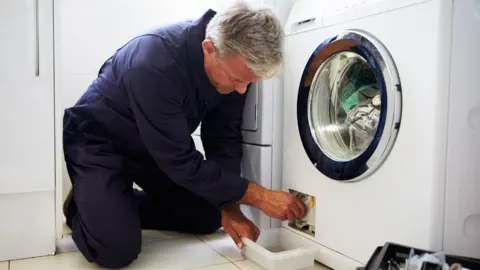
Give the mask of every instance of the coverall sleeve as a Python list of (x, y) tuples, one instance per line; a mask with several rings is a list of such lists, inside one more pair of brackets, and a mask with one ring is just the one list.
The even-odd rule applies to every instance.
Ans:
[(249, 182), (237, 174), (227, 169), (223, 169), (220, 165), (213, 161), (204, 160), (202, 154), (196, 150), (191, 140), (191, 136), (183, 108), (183, 101), (186, 92), (183, 82), (174, 81), (164, 74), (155, 70), (147, 68), (136, 68), (127, 72), (119, 82), (128, 96), (130, 103), (142, 140), (159, 167), (171, 180), (204, 198), (219, 208), (225, 207), (241, 199), (245, 193)]
[(242, 148), (242, 139), (241, 126), (246, 95), (242, 95), (236, 92), (234, 92), (226, 96), (222, 96), (220, 102), (214, 110), (208, 112), (201, 125), (201, 137), (207, 160), (215, 161), (223, 167), (240, 176), (241, 170)]

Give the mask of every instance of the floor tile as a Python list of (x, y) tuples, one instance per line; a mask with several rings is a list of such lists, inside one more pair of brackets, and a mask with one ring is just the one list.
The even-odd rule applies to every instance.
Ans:
[[(180, 232), (168, 231), (163, 231), (147, 230), (143, 230), (142, 233), (143, 239), (144, 241), (148, 241), (158, 239), (170, 239), (182, 237), (186, 236), (190, 236), (188, 234), (178, 233)], [(72, 231), (71, 230), (66, 224), (64, 221), (63, 228), (64, 235), (71, 235)]]
[[(144, 230), (142, 233), (142, 239), (143, 243), (147, 243), (153, 241), (172, 239), (175, 239), (185, 237), (191, 237), (194, 235), (170, 231), (165, 231)], [(63, 238), (57, 241), (57, 253), (71, 252), (78, 251), (78, 249), (72, 238), (71, 232), (70, 230), (70, 234), (66, 233), (64, 234)]]
[(54, 256), (50, 256), (35, 258), (21, 260), (11, 261), (10, 264), (10, 270), (27, 270), (31, 269), (42, 270), (57, 270), (92, 269), (101, 269), (93, 264), (88, 263), (80, 252), (70, 252), (68, 253), (64, 253), (58, 254)]
[(153, 240), (153, 241), (160, 240), (177, 239), (179, 238), (188, 237), (192, 238), (193, 236), (194, 235), (170, 231), (163, 231), (147, 230), (143, 230), (142, 233), (142, 237), (144, 242), (149, 242)]
[(210, 266), (199, 268), (191, 269), (194, 270), (240, 270), (239, 268), (232, 263), (226, 263), (228, 264), (223, 264)]
[(255, 263), (251, 261), (247, 260), (243, 260), (245, 261), (239, 261), (235, 262), (235, 265), (241, 269), (244, 270), (263, 270), (263, 268), (259, 266)]
[(143, 246), (143, 250), (138, 262), (137, 265), (133, 264), (131, 269), (147, 269), (146, 266), (154, 265), (153, 269), (189, 269), (220, 264), (229, 262), (228, 260), (219, 254), (205, 243), (194, 237), (185, 237), (181, 238), (168, 240), (158, 241), (147, 243)]
[[(255, 263), (251, 261), (247, 260), (243, 260), (245, 261), (241, 261), (235, 262), (235, 264), (236, 266), (243, 270), (263, 270), (265, 269), (259, 266)], [(316, 262), (312, 270), (330, 270), (330, 268), (324, 266)]]
[(0, 270), (8, 270), (8, 262), (0, 262)]
[[(209, 246), (193, 236), (186, 236), (181, 238), (152, 241), (144, 243), (140, 256), (128, 269), (140, 269), (144, 270), (165, 269), (193, 269), (203, 267), (228, 263), (228, 260), (219, 254)], [(102, 269), (94, 264), (88, 263), (79, 252), (72, 252), (70, 253), (64, 253), (53, 256), (14, 261), (11, 261), (10, 270), (53, 270)]]
[(220, 230), (215, 233), (207, 235), (197, 236), (202, 240), (222, 255), (226, 257), (229, 261), (233, 262), (237, 261), (246, 260), (242, 254), (240, 249), (236, 245), (229, 235), (222, 230)]

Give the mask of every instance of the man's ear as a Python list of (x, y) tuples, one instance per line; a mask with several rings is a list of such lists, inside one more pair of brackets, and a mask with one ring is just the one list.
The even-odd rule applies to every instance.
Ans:
[(212, 41), (213, 40), (206, 38), (202, 43), (202, 48), (205, 55), (210, 55), (215, 53), (216, 49)]

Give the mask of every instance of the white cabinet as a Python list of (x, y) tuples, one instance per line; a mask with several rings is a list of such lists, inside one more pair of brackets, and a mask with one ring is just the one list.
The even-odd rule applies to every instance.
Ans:
[(0, 114), (2, 125), (0, 137), (0, 194), (52, 190), (54, 185), (53, 177), (54, 163), (54, 127), (53, 54), (53, 27), (52, 4), (50, 0), (31, 0), (27, 1), (9, 0), (1, 0), (0, 5), (0, 99)]
[(0, 0), (0, 121), (2, 126), (0, 136), (0, 261), (10, 259), (38, 256), (53, 253), (55, 249), (54, 202), (55, 169), (54, 156), (54, 113), (53, 62), (53, 0)]

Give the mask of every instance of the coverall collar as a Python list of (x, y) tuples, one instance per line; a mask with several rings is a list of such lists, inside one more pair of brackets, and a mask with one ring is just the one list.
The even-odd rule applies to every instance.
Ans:
[(205, 103), (215, 98), (218, 93), (217, 91), (210, 81), (205, 70), (204, 63), (204, 53), (201, 45), (205, 38), (206, 28), (210, 20), (215, 16), (216, 12), (210, 9), (198, 19), (194, 21), (188, 32), (188, 41), (187, 41), (189, 56), (191, 63), (190, 70), (192, 74), (199, 92), (198, 95)]

